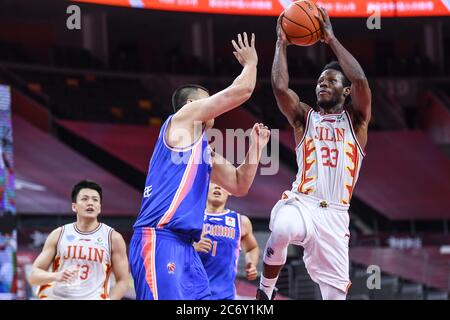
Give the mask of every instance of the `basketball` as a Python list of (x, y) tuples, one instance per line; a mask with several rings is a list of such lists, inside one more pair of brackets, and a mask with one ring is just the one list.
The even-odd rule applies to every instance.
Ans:
[(281, 21), (281, 27), (291, 43), (300, 46), (309, 46), (315, 44), (322, 36), (322, 32), (319, 21), (317, 21), (316, 16), (322, 17), (317, 7), (312, 1), (303, 0), (301, 1), (296, 1), (289, 5), (282, 14)]

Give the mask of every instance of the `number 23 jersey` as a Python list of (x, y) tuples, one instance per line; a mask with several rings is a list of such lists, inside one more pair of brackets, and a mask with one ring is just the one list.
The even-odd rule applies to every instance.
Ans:
[(349, 204), (359, 173), (364, 153), (356, 138), (350, 117), (347, 111), (337, 114), (327, 114), (323, 115), (311, 109), (307, 113), (304, 136), (296, 148), (298, 172), (292, 188), (293, 192), (311, 195), (321, 199), (345, 205)]

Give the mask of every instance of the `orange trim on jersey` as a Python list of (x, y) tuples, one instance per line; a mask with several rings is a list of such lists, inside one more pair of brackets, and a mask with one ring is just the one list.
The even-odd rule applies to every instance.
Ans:
[(38, 290), (37, 294), (38, 298), (43, 299), (47, 298), (48, 296), (49, 295), (43, 294), (43, 291), (53, 286), (51, 285), (53, 284), (44, 284), (46, 285), (41, 285)]
[(146, 278), (146, 281), (152, 293), (154, 300), (158, 300), (158, 295), (156, 277), (155, 256), (156, 238), (155, 229), (151, 228), (143, 228), (142, 241), (142, 257), (144, 262), (144, 266)]
[(345, 290), (345, 294), (349, 293), (348, 292), (348, 291), (352, 285), (352, 283), (350, 280), (348, 284), (347, 285), (347, 286)]
[(354, 188), (356, 182), (356, 178), (358, 171), (359, 158), (359, 154), (355, 145), (350, 143), (346, 143), (350, 146), (351, 150), (351, 152), (352, 153), (346, 152), (346, 154), (352, 161), (354, 165), (353, 169), (347, 166), (345, 169), (349, 171), (351, 178), (352, 176), (352, 184), (350, 185), (345, 185), (349, 193), (349, 196), (348, 201), (343, 200), (344, 205), (345, 204), (349, 204), (351, 199)]
[(53, 262), (52, 268), (52, 272), (56, 272), (59, 269), (60, 265), (60, 256), (56, 256)]
[(112, 264), (106, 264), (106, 269), (105, 274), (106, 272), (105, 279), (103, 285), (103, 292), (100, 296), (101, 298), (105, 300), (106, 299), (109, 297), (108, 288), (107, 288), (112, 268)]
[(345, 113), (347, 116), (349, 123), (352, 135), (357, 145), (359, 150), (362, 154), (363, 157), (367, 156), (365, 152), (359, 143), (358, 139), (357, 138), (356, 134), (353, 127), (352, 120), (348, 112), (346, 110)]
[(298, 187), (298, 191), (301, 193), (308, 194), (313, 190), (310, 188), (306, 190), (303, 190), (304, 185), (309, 182), (315, 179), (313, 178), (307, 178), (306, 175), (307, 171), (309, 171), (316, 160), (312, 160), (312, 161), (308, 163), (307, 159), (312, 153), (315, 149), (315, 147), (311, 144), (313, 143), (313, 139), (306, 139), (306, 141), (303, 145), (303, 150), (302, 148), (303, 156), (302, 177), (301, 181)]
[[(52, 282), (48, 284), (42, 285), (38, 287), (38, 290), (36, 295), (41, 299), (44, 299), (48, 297), (48, 295), (44, 294), (42, 294), (43, 291), (53, 286)], [(59, 269), (60, 265), (60, 256), (55, 256), (55, 257), (52, 264), (52, 272), (56, 272)], [(62, 235), (62, 232), (61, 233)]]
[(202, 144), (200, 141), (192, 150), (192, 152), (181, 182), (169, 208), (160, 220), (156, 228), (163, 228), (171, 219), (177, 210), (179, 206), (189, 192), (191, 188), (197, 172), (198, 167), (202, 149)]

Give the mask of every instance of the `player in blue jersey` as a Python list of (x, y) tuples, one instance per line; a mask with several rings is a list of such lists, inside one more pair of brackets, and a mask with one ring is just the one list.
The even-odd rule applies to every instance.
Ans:
[(132, 275), (134, 280), (137, 299), (163, 300), (184, 299), (210, 299), (210, 293), (207, 276), (200, 259), (192, 244), (200, 239), (209, 185), (210, 180), (222, 186), (235, 196), (244, 196), (248, 191), (254, 179), (262, 152), (269, 139), (270, 131), (263, 124), (255, 124), (252, 131), (250, 147), (243, 163), (237, 168), (209, 148), (205, 131), (213, 126), (214, 118), (239, 106), (249, 99), (255, 87), (258, 57), (255, 48), (255, 38), (253, 34), (250, 41), (245, 33), (232, 42), (235, 57), (243, 67), (242, 71), (229, 87), (211, 96), (206, 88), (196, 85), (185, 85), (178, 88), (173, 94), (172, 101), (175, 113), (166, 120), (162, 127), (151, 158), (140, 211), (134, 226), (134, 232), (130, 243), (129, 256)]
[(245, 255), (246, 267), (246, 278), (249, 280), (255, 280), (258, 274), (256, 269), (259, 259), (259, 249), (258, 244), (253, 234), (252, 225), (249, 218), (236, 212), (225, 208), (227, 200), (229, 195), (227, 191), (214, 183), (210, 183), (207, 205), (204, 218), (202, 238), (198, 243), (194, 243), (194, 248), (198, 251), (208, 277), (212, 300), (234, 300), (236, 292), (235, 287), (235, 280), (240, 248), (242, 247), (246, 253)]

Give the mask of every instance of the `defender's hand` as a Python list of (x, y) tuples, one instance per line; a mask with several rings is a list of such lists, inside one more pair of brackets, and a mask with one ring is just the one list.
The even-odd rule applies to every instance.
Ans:
[(258, 62), (258, 58), (257, 53), (255, 47), (255, 36), (253, 33), (249, 45), (248, 37), (246, 32), (244, 32), (242, 37), (239, 33), (237, 37), (237, 42), (234, 40), (232, 40), (232, 44), (235, 50), (233, 53), (238, 61), (243, 67), (248, 65), (249, 66), (256, 66)]
[(252, 130), (251, 135), (251, 143), (256, 143), (258, 150), (260, 150), (264, 148), (267, 144), (269, 140), (270, 136), (270, 131), (267, 126), (261, 123), (255, 123)]

